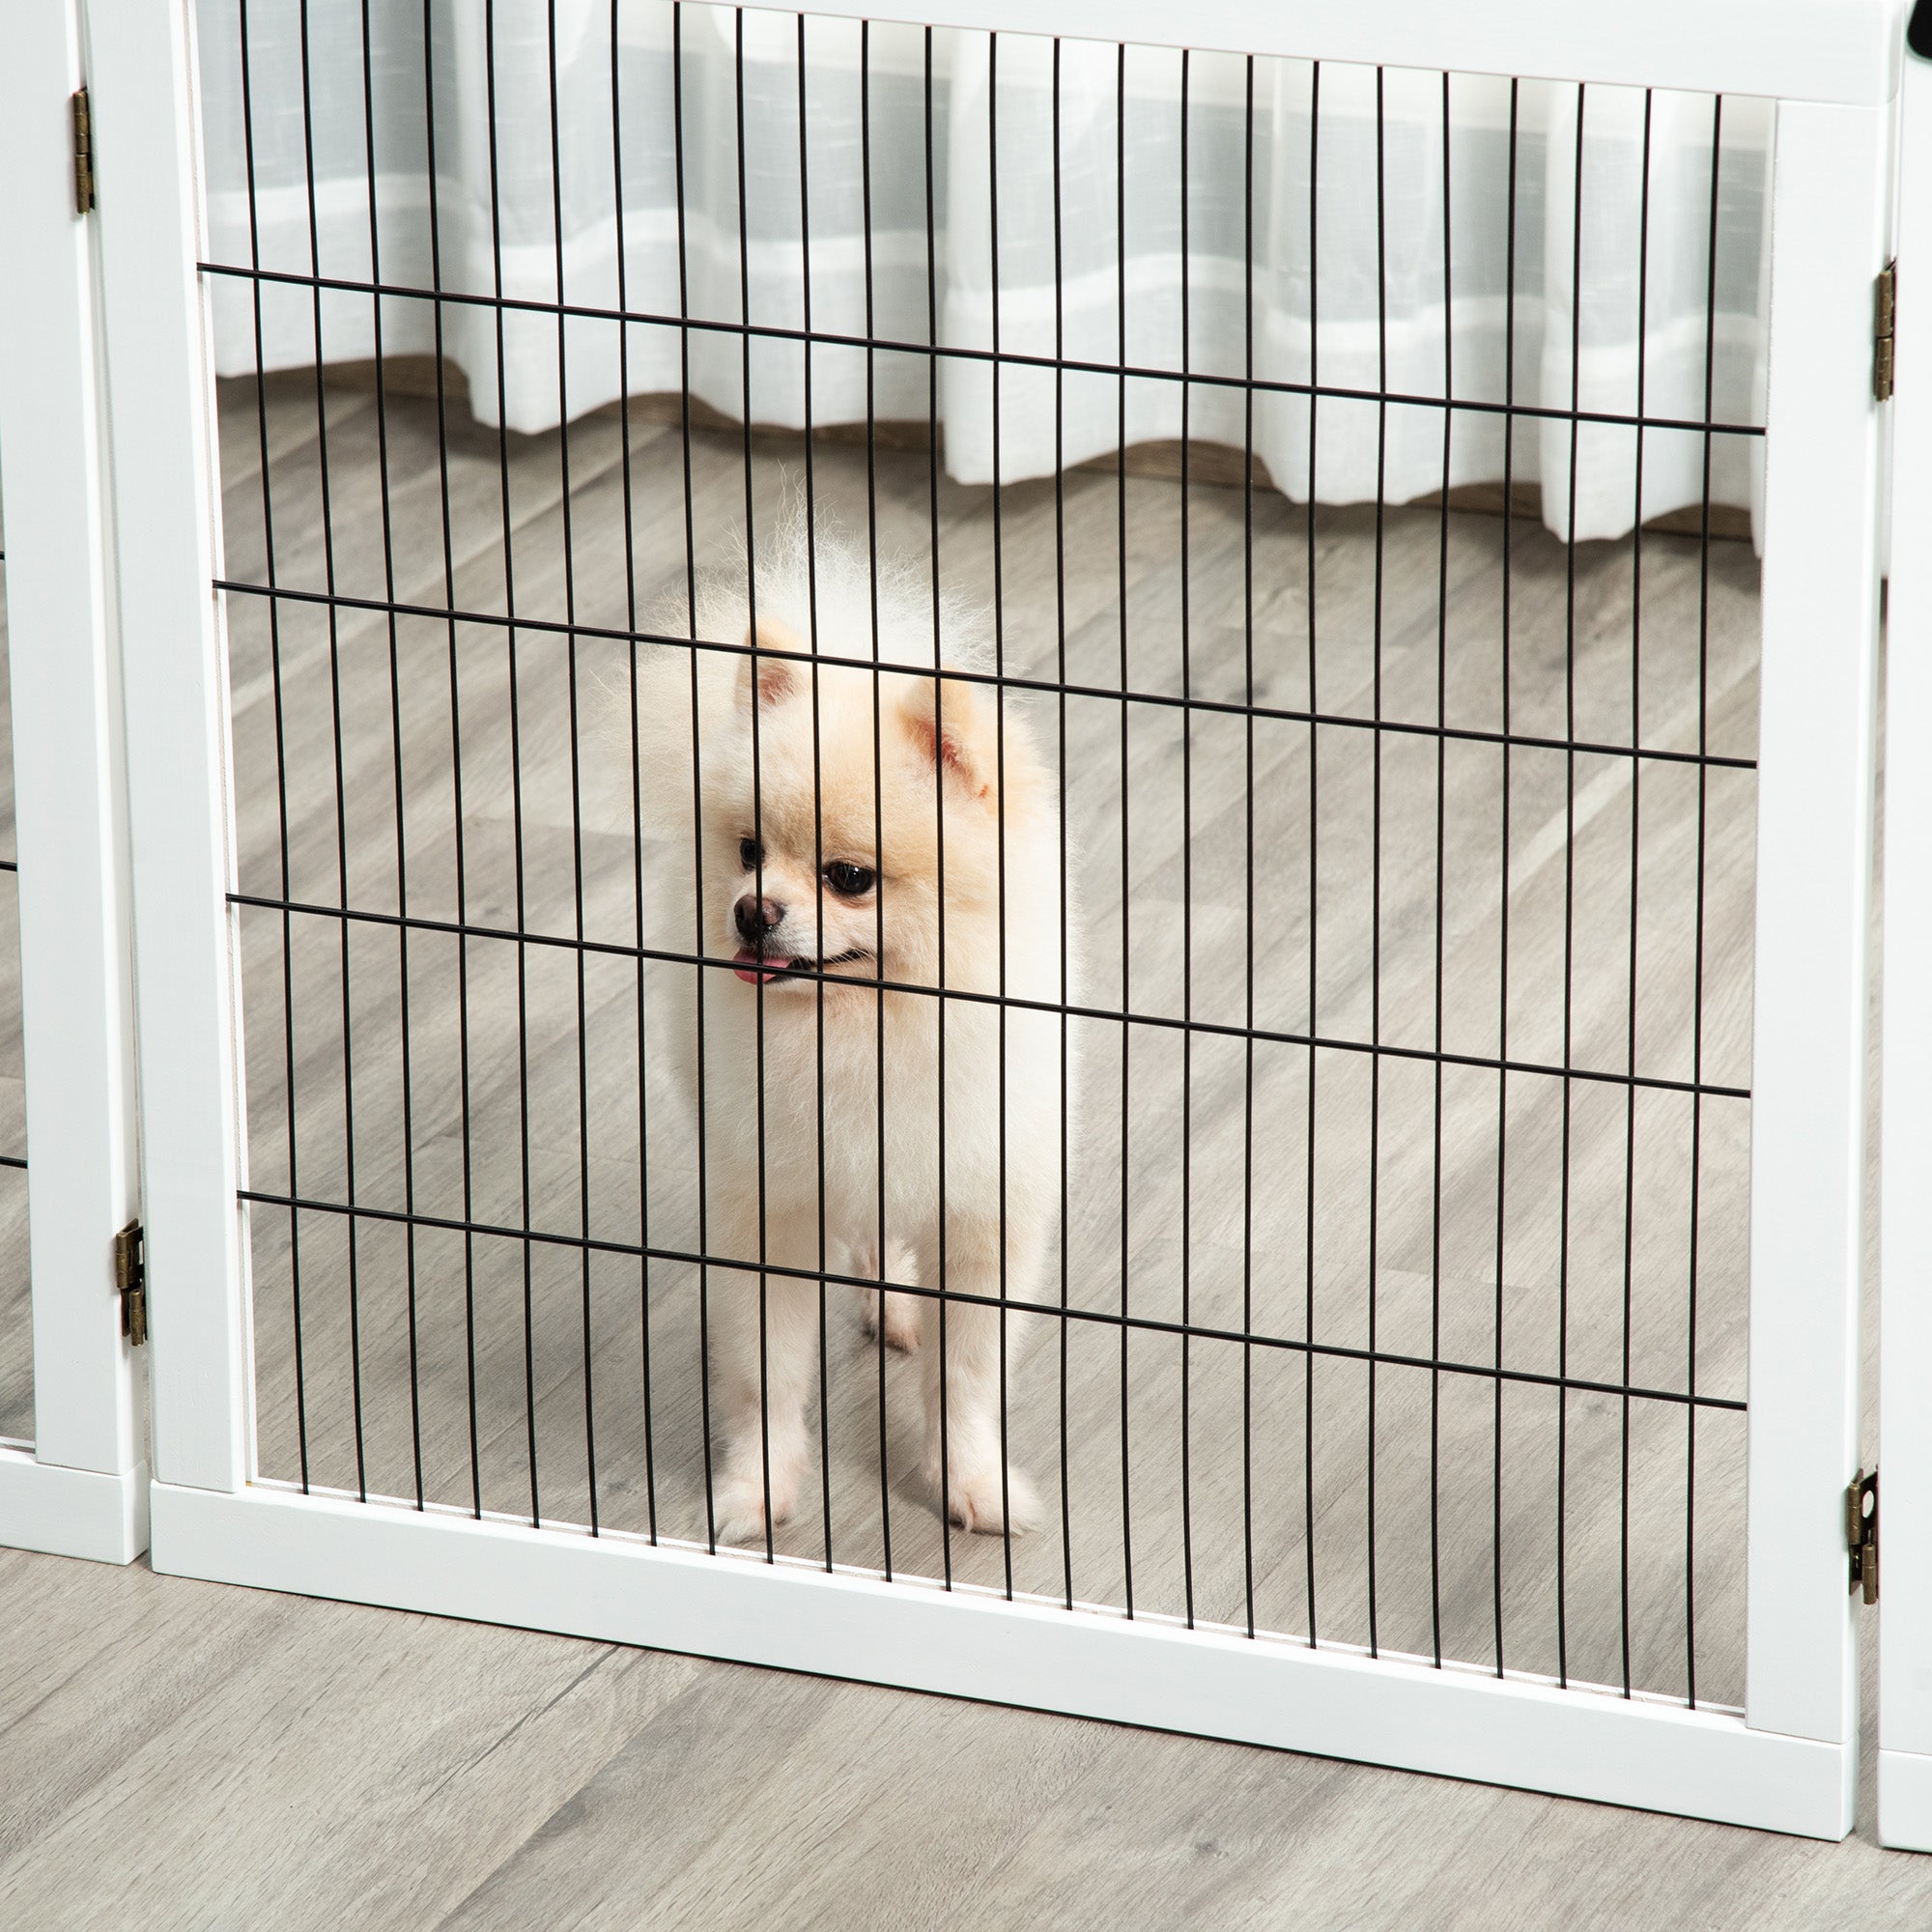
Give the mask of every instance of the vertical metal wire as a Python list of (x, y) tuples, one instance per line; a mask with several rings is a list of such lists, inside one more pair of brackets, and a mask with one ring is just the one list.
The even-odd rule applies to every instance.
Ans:
[[(631, 762), (636, 965), (637, 1091), (639, 1164), (640, 1379), (642, 1438), (648, 1536), (653, 1545), (658, 1539), (651, 1346), (651, 1255), (647, 1022), (643, 856), (642, 753), (639, 709), (639, 660), (630, 402), (629, 322), (618, 322), (618, 399), (630, 709), (629, 751)], [(616, 242), (617, 305), (621, 317), (630, 314), (623, 165), (619, 9), (611, 5), (610, 51), (613, 210)]]
[(1181, 1328), (1180, 1492), (1185, 1622), (1191, 1628), (1195, 1620), (1190, 1435), (1191, 1360), (1192, 1107), (1192, 980), (1193, 947), (1192, 866), (1193, 804), (1190, 621), (1189, 496), (1190, 365), (1189, 86), (1189, 52), (1182, 48), (1180, 64), (1179, 136), (1181, 402), (1179, 528), (1180, 543), (1179, 631), (1182, 710), (1182, 1045), (1180, 1298)]
[(1520, 81), (1512, 77), (1510, 95), (1505, 312), (1505, 394), (1502, 498), (1500, 651), (1501, 793), (1499, 876), (1496, 1181), (1493, 1324), (1492, 1463), (1492, 1576), (1495, 1676), (1504, 1674), (1503, 1598), (1503, 1515), (1504, 1358), (1509, 1095), (1509, 1029), (1512, 764), (1511, 760), (1514, 477), (1518, 185)]
[[(282, 909), (280, 917), (284, 1077), (289, 1187), (292, 1204), (300, 1199), (294, 1044), (293, 918), (291, 885), (286, 716), (264, 348), (251, 43), (246, 0), (238, 0), (256, 394), (277, 787), (277, 838)], [(299, 1476), (303, 1493), (310, 1490), (300, 1268), (300, 1209), (293, 1205), (287, 1210), (291, 1245), (291, 1314)]]
[(1009, 1215), (1008, 1205), (1007, 834), (1005, 700), (1005, 627), (1001, 471), (1000, 263), (998, 180), (998, 34), (988, 36), (988, 123), (992, 441), (991, 536), (992, 545), (996, 698), (997, 906), (999, 942), (997, 1029), (999, 1061), (998, 1077), (999, 1300), (999, 1409), (1004, 1591), (1009, 1600), (1013, 1592), (1009, 1420), (1008, 1255)]
[(1631, 1474), (1632, 1376), (1636, 1142), (1636, 1065), (1642, 759), (1634, 753), (1642, 742), (1641, 679), (1642, 659), (1644, 477), (1643, 467), (1646, 396), (1648, 305), (1648, 229), (1654, 98), (1647, 88), (1644, 102), (1638, 242), (1637, 346), (1634, 443), (1634, 495), (1632, 537), (1631, 789), (1627, 1050), (1625, 1150), (1626, 1169), (1623, 1237), (1622, 1370), (1619, 1539), (1621, 1659), (1624, 1695), (1632, 1695), (1631, 1633)]
[[(754, 523), (748, 200), (744, 72), (744, 14), (734, 10), (734, 121), (741, 312), (742, 431), (749, 659), (752, 681), (751, 724), (754, 850), (753, 890), (760, 905), (759, 922), (762, 935), (764, 875), (760, 728), (762, 665), (756, 619), (756, 543)], [(755, 1087), (759, 1423), (765, 1554), (767, 1562), (775, 1561), (770, 1449), (769, 1378), (769, 1247), (765, 1025), (766, 978), (760, 970), (753, 980), (755, 1034)]]
[(827, 1261), (825, 1090), (824, 867), (821, 754), (815, 472), (813, 461), (811, 283), (806, 14), (798, 14), (796, 35), (802, 304), (803, 418), (809, 643), (812, 721), (814, 892), (818, 971), (811, 984), (814, 1003), (816, 1103), (815, 1133), (821, 1494), (826, 1571), (833, 1569), (832, 1494), (829, 1421), (830, 1408)]
[(1130, 1619), (1134, 1613), (1131, 1523), (1129, 1347), (1131, 1123), (1131, 1041), (1130, 739), (1126, 470), (1127, 420), (1125, 89), (1126, 45), (1118, 47), (1116, 85), (1116, 168), (1118, 407), (1116, 468), (1118, 537), (1122, 932), (1121, 954), (1121, 1143), (1120, 1188), (1121, 1350), (1120, 1364), (1122, 1522), (1124, 1610)]
[(1385, 96), (1385, 71), (1378, 67), (1376, 80), (1376, 168), (1378, 306), (1377, 491), (1375, 508), (1373, 615), (1373, 755), (1371, 906), (1371, 1099), (1368, 1216), (1368, 1337), (1366, 1461), (1366, 1568), (1370, 1654), (1378, 1655), (1378, 1610), (1377, 1589), (1377, 1411), (1379, 1294), (1378, 1253), (1381, 1004), (1381, 897), (1383, 647), (1388, 361)]
[(1687, 1390), (1693, 1399), (1686, 1404), (1686, 1445), (1685, 1599), (1687, 1704), (1695, 1707), (1695, 1489), (1698, 1280), (1700, 1234), (1708, 803), (1711, 496), (1715, 375), (1716, 272), (1720, 205), (1720, 172), (1723, 97), (1713, 100), (1706, 303), (1706, 322), (1699, 547), (1697, 834), (1692, 1028), (1692, 1117), (1687, 1323)]
[[(872, 190), (869, 20), (861, 20), (861, 143), (866, 319), (866, 418), (868, 602), (873, 676), (871, 680), (873, 774), (874, 928), (878, 984), (875, 1001), (875, 1160), (878, 1270), (881, 1283), (890, 1276), (887, 1203), (886, 1134), (886, 963), (884, 900), (887, 893), (883, 833), (883, 735), (880, 635), (877, 458), (876, 340)], [(883, 1574), (888, 1581), (893, 1576), (886, 1363), (887, 1355), (886, 1293), (882, 1287), (877, 1294), (875, 1338), (878, 1402), (878, 1444)]]
[[(392, 744), (398, 921), (397, 931), (405, 1214), (406, 1286), (413, 1490), (417, 1509), (424, 1507), (420, 1386), (417, 1327), (417, 1289), (413, 1127), (413, 1066), (411, 1030), (408, 867), (394, 547), (382, 296), (371, 294), (378, 440), (378, 466)], [(369, 0), (362, 0), (360, 14), (363, 114), (371, 284), (379, 290), (382, 283)]]
[(457, 963), (460, 1139), (462, 1179), (466, 1389), (472, 1517), (482, 1516), (477, 1378), (469, 1042), (469, 999), (467, 865), (462, 760), (463, 734), (455, 591), (441, 266), (440, 192), (436, 137), (433, 0), (423, 0), (424, 103), (433, 315), (439, 488), (444, 604), (449, 612), (446, 639), (449, 682), (453, 845), (457, 920)]
[[(1314, 1492), (1317, 1177), (1316, 1157), (1318, 1087), (1320, 889), (1319, 691), (1317, 560), (1318, 446), (1320, 393), (1319, 220), (1321, 62), (1311, 64), (1309, 151), (1309, 356), (1306, 587), (1309, 777), (1308, 1061), (1304, 1221), (1305, 1248), (1303, 1385), (1303, 1519), (1305, 1614), (1309, 1648), (1318, 1644)], [(1252, 804), (1248, 823), (1246, 923), (1247, 928), (1249, 1026), (1253, 1025), (1254, 844)], [(1252, 139), (1248, 154), (1249, 278), (1252, 282)], [(1252, 583), (1247, 588), (1248, 677), (1252, 688)], [(1252, 384), (1252, 300), (1250, 297), (1247, 377)], [(1248, 402), (1248, 439), (1252, 441), (1252, 389)], [(1252, 758), (1252, 717), (1249, 726)]]
[[(323, 314), (314, 145), (312, 79), (308, 0), (300, 0), (299, 20), (305, 193), (312, 293), (313, 341), (319, 475), (328, 647), (339, 907), (346, 914), (349, 900), (347, 814), (343, 743), (339, 624), (326, 398)], [(339, 920), (343, 1064), (343, 1111), (352, 1403), (358, 1499), (368, 1498), (362, 1377), (355, 1133), (353, 1006), (349, 920)]]
[(1430, 1529), (1431, 1615), (1434, 1663), (1442, 1664), (1440, 1526), (1439, 1520), (1441, 1369), (1441, 1251), (1443, 1159), (1443, 1110), (1446, 758), (1450, 503), (1454, 412), (1454, 340), (1451, 136), (1451, 78), (1446, 71), (1441, 77), (1441, 163), (1443, 270), (1443, 410), (1437, 587), (1435, 900), (1431, 1271)]
[(1060, 1295), (1058, 1377), (1063, 1574), (1065, 1605), (1073, 1605), (1068, 1403), (1070, 1274), (1069, 1092), (1070, 1062), (1068, 1007), (1071, 995), (1068, 929), (1068, 848), (1065, 801), (1067, 773), (1066, 664), (1067, 634), (1065, 482), (1065, 279), (1062, 137), (1062, 41), (1056, 36), (1052, 46), (1051, 106), (1055, 348), (1054, 387), (1054, 554), (1058, 782), (1062, 804), (1058, 833), (1060, 1041)]
[(1572, 1158), (1575, 927), (1577, 559), (1576, 523), (1578, 470), (1580, 371), (1581, 256), (1586, 88), (1577, 86), (1575, 149), (1571, 299), (1571, 387), (1568, 458), (1568, 502), (1565, 548), (1565, 758), (1563, 1066), (1558, 1274), (1559, 1359), (1556, 1559), (1556, 1606), (1559, 1684), (1568, 1684), (1567, 1555), (1569, 1311)]
[(701, 743), (700, 655), (697, 645), (696, 550), (692, 451), (690, 339), (691, 322), (683, 93), (683, 7), (680, 0), (672, 9), (672, 95), (679, 310), (680, 405), (685, 576), (692, 728), (694, 921), (695, 992), (695, 1083), (697, 1123), (696, 1163), (697, 1199), (700, 1449), (703, 1469), (707, 1548), (715, 1552), (717, 1545), (716, 1493), (711, 1417), (709, 1213), (706, 1039), (707, 937), (704, 923), (703, 805)]
[(1244, 778), (1243, 791), (1245, 896), (1243, 929), (1244, 1025), (1241, 1260), (1242, 1308), (1242, 1501), (1243, 1598), (1246, 1635), (1256, 1634), (1255, 1593), (1253, 1435), (1254, 1094), (1255, 922), (1254, 914), (1255, 838), (1254, 629), (1254, 56), (1249, 55), (1243, 69), (1243, 339), (1242, 599)]
[(557, 83), (556, 0), (549, 0), (547, 18), (548, 97), (557, 327), (560, 510), (565, 599), (568, 720), (570, 751), (572, 861), (578, 1108), (582, 1361), (589, 1531), (595, 1537), (600, 1531), (595, 1436), (590, 1219), (587, 1006), (579, 679), (571, 465), (561, 174), (562, 162)]
[(937, 1125), (940, 1471), (943, 1580), (949, 1591), (952, 1583), (952, 1517), (949, 1426), (948, 1280), (947, 1063), (948, 997), (946, 963), (946, 901), (943, 722), (945, 685), (939, 674), (942, 660), (939, 478), (938, 346), (938, 294), (934, 172), (934, 29), (923, 29), (923, 81), (928, 397), (927, 450), (933, 671), (932, 676), (937, 923)]
[(497, 102), (495, 0), (486, 0), (485, 20), (486, 104), (493, 288), (495, 305), (498, 463), (502, 520), (515, 894), (521, 1236), (526, 1441), (532, 1524), (541, 1524), (536, 1423), (531, 1218), (526, 844), (522, 789), (522, 757), (518, 635), (515, 623), (514, 530), (510, 485), (499, 167)]

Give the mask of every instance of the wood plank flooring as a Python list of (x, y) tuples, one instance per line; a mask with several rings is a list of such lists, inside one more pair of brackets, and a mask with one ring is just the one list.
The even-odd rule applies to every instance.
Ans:
[(1808, 1932), (1848, 1913), (1874, 1928), (1921, 1926), (1932, 1914), (1932, 1861), (1879, 1850), (1866, 1834), (1831, 1846), (1405, 1774), (514, 1631), (272, 1595), (14, 1552), (0, 1552), (8, 1664), (0, 1676), (0, 1919), (20, 1932), (137, 1924), (154, 1932), (527, 1927), (1099, 1927), (1521, 1928)]

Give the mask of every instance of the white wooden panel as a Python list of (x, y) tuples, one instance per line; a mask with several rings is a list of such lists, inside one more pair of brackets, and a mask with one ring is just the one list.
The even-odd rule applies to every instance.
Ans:
[(1780, 105), (1777, 122), (1770, 327), (1759, 789), (1750, 1304), (1747, 1714), (1753, 1727), (1853, 1746), (1858, 1702), (1841, 1497), (1857, 1460), (1866, 909), (1878, 615), (1875, 531), (1878, 412), (1871, 390), (1872, 281), (1886, 259), (1890, 125), (1888, 114), (1858, 108)]
[(155, 1567), (179, 1574), (564, 1633), (1367, 1761), (1835, 1839), (1850, 1827), (1838, 1749), (1752, 1730), (1735, 1717), (1497, 1679), (1476, 1669), (1440, 1669), (994, 1598), (649, 1546), (632, 1538), (578, 1534), (254, 1487), (233, 1496), (157, 1484), (153, 1493)]
[(0, 1541), (12, 1547), (114, 1563), (128, 1563), (147, 1549), (149, 1537), (149, 1481), (145, 1460), (128, 1471), (109, 1474), (50, 1464), (14, 1448), (0, 1448)]
[[(0, 260), (6, 263), (10, 293), (0, 302), (0, 474), (4, 481), (31, 1229), (36, 1461), (58, 1471), (91, 1470), (111, 1490), (128, 1491), (143, 1459), (141, 1416), (112, 1273), (112, 1236), (132, 1215), (134, 1161), (126, 879), (119, 860), (125, 816), (112, 718), (112, 602), (107, 574), (90, 224), (75, 212), (70, 98), (82, 73), (76, 16), (71, 6), (51, 4), (8, 12), (0, 75)], [(43, 1514), (73, 1488), (56, 1480), (27, 1521), (11, 1520), (35, 1480), (13, 1463), (0, 1497), (0, 1539), (45, 1544)]]
[(972, 28), (1232, 51), (1763, 96), (1811, 101), (1880, 103), (1892, 98), (1897, 77), (1901, 0), (1773, 0), (1745, 10), (1709, 0), (1625, 0), (1618, 6), (1551, 6), (1545, 0), (1478, 0), (1449, 9), (1426, 0), (1313, 0), (1293, 6), (1260, 6), (1249, 0), (930, 0), (923, 8), (898, 0), (813, 0), (810, 12)]
[(1932, 260), (1932, 65), (1909, 58), (1903, 94), (1898, 234), (1905, 299), (1896, 327), (1901, 369), (1906, 373), (1893, 404), (1892, 559), (1888, 607), (1884, 987), (1881, 1292), (1882, 1652), (1879, 1692), (1879, 1810), (1884, 1842), (1932, 1850), (1932, 558), (1926, 547), (1932, 525), (1932, 311), (1916, 278)]
[(1932, 1852), (1932, 1756), (1881, 1748), (1877, 1754), (1878, 1833), (1881, 1844), (1896, 1849)]
[(136, 935), (135, 961), (154, 1389), (153, 1463), (172, 1480), (228, 1489), (242, 1480), (246, 1459), (246, 1333), (236, 1191), (240, 1171), (226, 781), (226, 673), (214, 580), (219, 541), (209, 353), (196, 269), (199, 193), (188, 16), (183, 0), (100, 0), (91, 7), (106, 346), (120, 581)]

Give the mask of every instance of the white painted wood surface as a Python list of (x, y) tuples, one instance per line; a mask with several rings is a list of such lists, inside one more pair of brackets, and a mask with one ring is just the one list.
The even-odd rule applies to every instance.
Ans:
[(1842, 1496), (1857, 1458), (1866, 926), (1878, 610), (1876, 533), (1878, 422), (1870, 373), (1873, 279), (1886, 259), (1890, 118), (1879, 110), (1780, 105), (1776, 154), (1765, 529), (1753, 1122), (1747, 1715), (1753, 1727), (1837, 1743), (1844, 1750), (1848, 1829), (1858, 1723), (1855, 1651), (1845, 1570)]
[(125, 1562), (136, 1553), (146, 1474), (141, 1412), (113, 1281), (112, 1236), (133, 1213), (134, 1175), (127, 884), (121, 856), (125, 832), (113, 705), (112, 614), (90, 223), (75, 211), (70, 96), (82, 77), (79, 20), (74, 7), (47, 5), (9, 14), (0, 76), (0, 259), (7, 261), (11, 293), (0, 304), (0, 466), (4, 466), (9, 625), (17, 819), (34, 1347), (35, 1459), (9, 1457), (0, 1480), (0, 1540)]
[(148, 1547), (150, 1487), (145, 1460), (128, 1471), (106, 1472), (64, 1467), (12, 1447), (0, 1447), (0, 1542), (12, 1547), (115, 1563), (130, 1562)]
[(129, 734), (128, 760), (136, 924), (145, 1223), (150, 1282), (155, 1466), (176, 1480), (232, 1489), (247, 1466), (246, 1334), (236, 1192), (240, 1176), (229, 908), (226, 672), (214, 580), (219, 573), (207, 336), (198, 275), (199, 195), (189, 16), (185, 5), (106, 0), (92, 10), (106, 352), (111, 394), (122, 651)]
[(631, 1538), (573, 1536), (443, 1511), (422, 1512), (255, 1487), (231, 1497), (158, 1483), (154, 1490), (156, 1569), (271, 1588), (535, 1628), (1368, 1761), (1829, 1838), (1843, 1834), (1840, 1753), (1832, 1747), (1754, 1730), (1733, 1717), (1415, 1665), (994, 1599), (646, 1545)]
[[(1932, 1851), (1932, 1409), (1925, 1388), (1932, 1356), (1932, 1215), (1927, 1212), (1927, 1172), (1932, 1163), (1932, 306), (1909, 298), (1899, 311), (1896, 333), (1904, 377), (1893, 402), (1892, 556), (1888, 604), (1886, 861), (1889, 880), (1884, 944), (1880, 1456), (1882, 1496), (1879, 1827), (1884, 1843)], [(1932, 261), (1932, 65), (1908, 55), (1903, 90), (1897, 244), (1909, 291), (1918, 266)]]
[(1902, 0), (1788, 0), (1742, 11), (1715, 0), (1638, 0), (1614, 8), (1551, 7), (1533, 0), (1486, 0), (1448, 11), (1424, 0), (1307, 0), (1293, 7), (1257, 6), (1253, 0), (1201, 0), (1182, 9), (1166, 0), (1058, 0), (1046, 7), (1016, 0), (934, 0), (924, 7), (828, 0), (810, 11), (830, 14), (920, 21), (947, 26), (1406, 67), (1750, 95), (1795, 100), (1875, 104), (1889, 100), (1897, 86)]

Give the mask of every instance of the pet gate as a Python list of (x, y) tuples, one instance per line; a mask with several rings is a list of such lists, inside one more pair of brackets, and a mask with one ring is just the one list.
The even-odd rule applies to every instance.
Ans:
[(0, 819), (0, 1544), (126, 1563), (147, 1546), (149, 1482), (128, 1318), (140, 1319), (117, 1292), (115, 1236), (132, 1220), (135, 1200), (130, 965), (118, 752), (112, 733), (114, 564), (101, 496), (99, 363), (92, 325), (98, 280), (87, 230), (75, 219), (68, 104), (74, 61), (70, 25), (52, 9), (9, 23), (0, 85), (7, 193), (0, 201), (0, 252), (24, 270), (0, 309), (0, 462), (5, 477), (0, 580), (11, 716), (0, 737), (12, 750)]
[[(1163, 9), (957, 7), (917, 24), (666, 4), (334, 13), (211, 0), (195, 16), (106, 0), (88, 9), (99, 213), (35, 248), (82, 281), (98, 231), (135, 923), (158, 1569), (844, 1674), (1833, 1836), (1850, 1828), (1858, 1731), (1842, 1499), (1855, 1463), (1868, 801), (1878, 611), (1873, 286), (1888, 257), (1897, 25), (1890, 9), (1786, 3), (1740, 32), (1657, 5), (1610, 16), (1197, 7), (1183, 52)], [(65, 98), (81, 70), (50, 38), (36, 83)], [(765, 954), (783, 881), (809, 937)], [(1031, 1479), (1038, 1523), (1000, 1532)], [(917, 1313), (920, 1360), (886, 1344)]]

